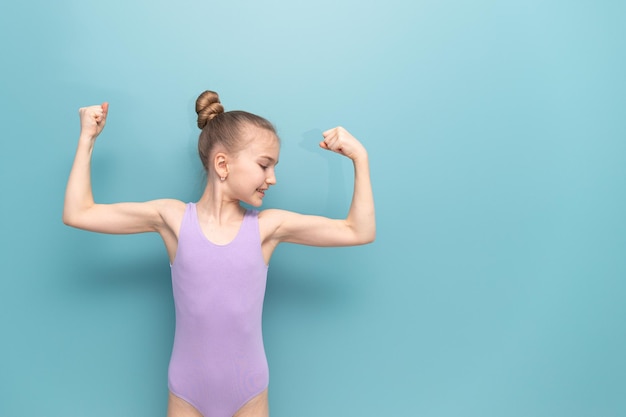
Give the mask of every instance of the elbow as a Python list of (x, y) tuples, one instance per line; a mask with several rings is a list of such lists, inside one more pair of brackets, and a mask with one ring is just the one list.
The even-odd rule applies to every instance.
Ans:
[(375, 231), (368, 235), (367, 237), (364, 241), (363, 244), (370, 244), (374, 242), (376, 237), (376, 233)]
[(372, 228), (372, 229), (358, 236), (356, 245), (364, 245), (369, 244), (374, 242), (376, 237), (376, 232), (375, 228)]
[(62, 221), (64, 225), (74, 227), (74, 223), (72, 218), (64, 212), (62, 216)]
[(73, 204), (65, 204), (63, 208), (62, 219), (63, 223), (67, 226), (82, 229), (85, 227), (85, 222), (88, 217), (88, 212), (91, 206), (81, 206)]
[(375, 220), (372, 222), (367, 234), (366, 235), (366, 239), (365, 244), (369, 244), (374, 242), (376, 238), (376, 224)]
[(71, 213), (70, 211), (64, 209), (62, 216), (62, 221), (64, 225), (77, 228), (78, 226), (78, 220), (76, 215)]
[(69, 204), (66, 196), (66, 200), (64, 203), (62, 214), (62, 221), (64, 225), (74, 227), (75, 221), (73, 213), (75, 213), (75, 208), (73, 211), (72, 206), (72, 204)]

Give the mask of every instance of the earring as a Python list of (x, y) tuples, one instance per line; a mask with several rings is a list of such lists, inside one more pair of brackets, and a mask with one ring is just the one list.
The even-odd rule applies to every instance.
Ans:
[(227, 178), (224, 176), (219, 178), (222, 180), (220, 181), (223, 181)]

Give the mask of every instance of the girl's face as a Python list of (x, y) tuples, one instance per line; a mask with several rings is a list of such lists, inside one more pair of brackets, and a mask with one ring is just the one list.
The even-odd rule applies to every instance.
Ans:
[(272, 132), (258, 128), (249, 128), (247, 132), (247, 145), (228, 162), (228, 177), (227, 182), (234, 198), (256, 207), (261, 206), (263, 197), (270, 185), (276, 184), (275, 166), (278, 162), (280, 147), (279, 140)]

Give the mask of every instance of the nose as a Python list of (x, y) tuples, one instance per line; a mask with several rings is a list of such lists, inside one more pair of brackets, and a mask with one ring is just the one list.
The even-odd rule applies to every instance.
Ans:
[(267, 185), (275, 185), (277, 181), (276, 180), (276, 176), (274, 170), (272, 170), (268, 175), (265, 181)]

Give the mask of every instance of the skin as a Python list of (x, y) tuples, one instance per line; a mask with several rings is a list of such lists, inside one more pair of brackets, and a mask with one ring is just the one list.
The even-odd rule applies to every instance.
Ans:
[[(166, 247), (170, 261), (174, 263), (178, 242), (178, 234), (185, 209), (185, 203), (175, 199), (162, 199), (138, 203), (134, 202), (99, 204), (94, 202), (91, 185), (91, 157), (96, 139), (105, 127), (109, 103), (79, 109), (81, 129), (75, 158), (67, 184), (62, 222), (70, 226), (101, 233), (124, 234), (151, 232), (159, 233)], [(279, 142), (272, 132), (254, 127), (246, 127), (244, 134), (244, 148), (235, 153), (219, 147), (212, 150), (206, 188), (197, 204), (198, 219), (206, 238), (217, 244), (225, 244), (233, 240), (239, 230), (245, 211), (240, 201), (260, 208), (265, 193), (276, 183), (275, 168), (279, 158)], [(332, 219), (320, 216), (305, 215), (283, 210), (269, 209), (259, 212), (259, 225), (264, 259), (268, 265), (274, 249), (282, 242), (287, 242), (315, 246), (349, 246), (370, 243), (375, 239), (375, 217), (367, 151), (358, 140), (341, 126), (324, 131), (320, 147), (347, 157), (353, 161), (355, 174), (354, 189), (351, 206), (345, 219)], [(268, 415), (267, 389), (237, 412), (236, 417), (263, 417)], [(170, 393), (168, 407), (168, 417), (194, 417), (201, 416), (192, 406)]]

